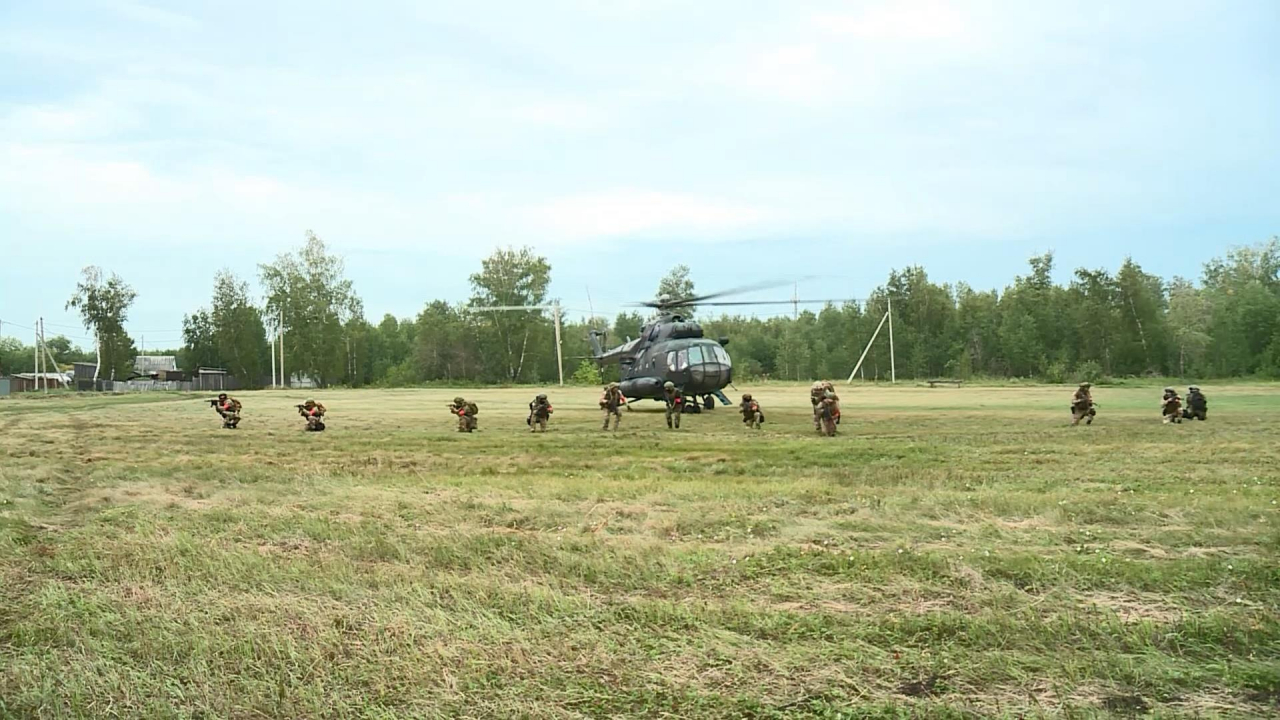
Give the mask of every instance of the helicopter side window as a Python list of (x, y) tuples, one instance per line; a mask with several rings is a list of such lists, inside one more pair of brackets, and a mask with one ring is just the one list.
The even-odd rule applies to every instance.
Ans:
[(686, 350), (680, 350), (677, 354), (676, 370), (682, 371), (688, 368), (688, 354)]
[(659, 335), (660, 325), (655, 324), (652, 328), (649, 334), (649, 341), (656, 341)]
[(713, 346), (712, 348), (717, 362), (725, 366), (731, 365), (731, 361), (723, 347), (717, 346)]
[(667, 354), (667, 365), (669, 369), (673, 370), (677, 370), (677, 353), (674, 351), (672, 351)]
[(701, 347), (694, 346), (688, 349), (689, 359), (690, 365), (700, 365), (704, 363), (704, 359)]

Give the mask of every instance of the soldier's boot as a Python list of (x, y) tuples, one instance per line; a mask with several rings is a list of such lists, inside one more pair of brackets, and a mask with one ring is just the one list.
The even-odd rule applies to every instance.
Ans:
[(1085, 419), (1085, 424), (1090, 426), (1094, 418), (1094, 415), (1090, 414)]
[(674, 421), (675, 429), (679, 429), (680, 428), (682, 413), (677, 412), (674, 417)]
[(668, 429), (673, 429), (673, 421), (672, 416), (669, 411), (666, 416), (666, 422)]

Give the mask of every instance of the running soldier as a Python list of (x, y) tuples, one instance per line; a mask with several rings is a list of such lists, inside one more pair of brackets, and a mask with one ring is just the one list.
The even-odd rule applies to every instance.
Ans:
[(1084, 420), (1086, 425), (1090, 425), (1096, 414), (1096, 407), (1091, 395), (1091, 384), (1083, 381), (1073, 395), (1071, 405), (1072, 419), (1072, 426), (1078, 425), (1080, 421)]
[(617, 430), (621, 417), (620, 407), (625, 401), (618, 382), (612, 382), (605, 387), (599, 405), (604, 415), (603, 430), (609, 430), (610, 419), (613, 419), (613, 431)]
[(825, 392), (822, 382), (815, 382), (811, 385), (810, 398), (812, 407), (814, 428), (816, 432), (822, 433), (821, 414), (820, 408)]
[(669, 429), (679, 429), (683, 412), (683, 398), (682, 393), (678, 392), (673, 382), (668, 381), (663, 384), (663, 398), (666, 405), (665, 412), (666, 422)]
[(755, 401), (750, 393), (744, 393), (740, 405), (740, 411), (743, 417), (743, 423), (748, 425), (752, 429), (759, 430), (764, 420), (764, 416), (757, 401)]
[(531, 432), (546, 432), (549, 417), (553, 410), (546, 394), (539, 394), (535, 398), (529, 405), (530, 412), (527, 422), (530, 428)]

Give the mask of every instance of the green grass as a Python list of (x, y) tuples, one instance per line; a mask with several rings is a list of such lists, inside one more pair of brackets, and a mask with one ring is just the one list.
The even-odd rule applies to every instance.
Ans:
[(479, 434), (459, 435), (445, 409), (451, 389), (315, 392), (331, 411), (329, 432), (306, 434), (291, 406), (301, 395), (245, 392), (242, 429), (223, 432), (214, 413), (194, 396), (8, 398), (0, 409), (0, 717), (1003, 717), (1269, 717), (1280, 712), (1280, 385), (1209, 386), (1210, 422), (1163, 426), (1158, 419), (1158, 387), (1098, 388), (1100, 416), (1092, 427), (1068, 427), (1069, 387), (857, 388), (843, 391), (845, 423), (834, 440), (812, 433), (806, 387), (771, 384), (758, 391), (769, 422), (759, 434), (746, 430), (731, 408), (687, 418), (680, 432), (667, 432), (656, 403), (625, 414), (619, 433), (600, 433), (595, 390), (550, 389), (556, 412), (548, 435), (529, 435), (522, 419), (534, 389), (466, 390), (481, 406)]

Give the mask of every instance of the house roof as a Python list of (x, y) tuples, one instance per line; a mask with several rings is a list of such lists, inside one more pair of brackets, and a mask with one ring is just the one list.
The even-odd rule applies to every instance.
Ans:
[(160, 371), (164, 371), (177, 370), (177, 365), (176, 356), (140, 355), (135, 358), (134, 367), (138, 372), (145, 373)]

